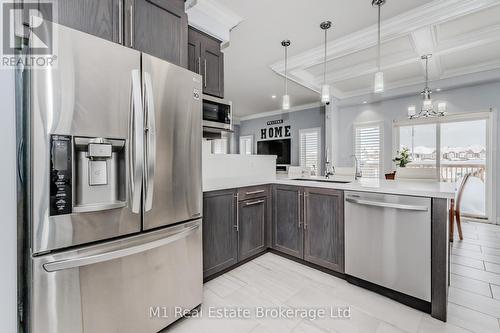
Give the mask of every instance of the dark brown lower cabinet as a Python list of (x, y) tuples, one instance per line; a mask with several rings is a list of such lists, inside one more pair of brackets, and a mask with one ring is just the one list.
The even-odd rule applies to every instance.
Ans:
[(303, 204), (302, 195), (302, 191), (300, 187), (281, 185), (275, 185), (273, 193), (274, 210), (273, 223), (273, 236), (272, 247), (277, 250), (295, 257), (303, 258), (303, 230), (301, 217), (301, 213)]
[[(270, 200), (266, 186), (264, 191), (259, 191), (260, 197), (249, 197), (245, 200), (238, 201), (238, 190), (228, 190), (205, 192), (203, 202), (203, 265), (204, 279), (233, 266), (239, 262), (265, 251), (267, 247), (266, 239), (267, 235), (266, 227), (268, 226), (269, 202)], [(242, 195), (241, 200), (246, 198)]]
[(239, 242), (238, 251), (238, 258), (240, 261), (246, 259), (263, 251), (266, 249), (265, 229), (266, 227), (268, 200), (265, 196), (261, 198), (252, 199), (239, 202), (238, 215)]
[(317, 188), (304, 188), (304, 198), (304, 260), (339, 272), (344, 272), (344, 214), (343, 191)]
[(343, 191), (318, 188), (307, 188), (277, 185), (274, 188), (274, 205), (273, 238), (272, 247), (276, 250), (335, 271), (344, 273), (344, 230)]
[(208, 192), (204, 194), (203, 204), (203, 275), (206, 277), (221, 271), (237, 263), (238, 261), (238, 233), (236, 229), (236, 209), (237, 205), (236, 192), (233, 190), (221, 191)]

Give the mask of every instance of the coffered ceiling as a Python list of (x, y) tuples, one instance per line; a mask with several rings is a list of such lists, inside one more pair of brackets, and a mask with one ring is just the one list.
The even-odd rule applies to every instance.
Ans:
[[(492, 75), (491, 70), (500, 69), (500, 0), (436, 0), (384, 20), (382, 24), (382, 51), (381, 66), (385, 75), (386, 93), (374, 96), (372, 92), (373, 88), (373, 76), (377, 69), (376, 61), (377, 57), (377, 29), (375, 25), (330, 41), (327, 52), (327, 81), (332, 87), (332, 94), (342, 101), (358, 102), (362, 100), (374, 100), (399, 96), (412, 92), (417, 93), (425, 78), (425, 63), (419, 58), (425, 54), (433, 54), (428, 67), (432, 87), (442, 89), (479, 83), (488, 80), (500, 79), (500, 74)], [(288, 66), (290, 79), (301, 85), (319, 93), (323, 78), (323, 68), (324, 50), (321, 45), (291, 57)], [(280, 61), (270, 66), (278, 75), (284, 75), (284, 62)], [(491, 71), (486, 75), (476, 75), (486, 71)], [(389, 0), (385, 6), (392, 5)]]
[(233, 101), (235, 116), (240, 117), (279, 109), (283, 86), (284, 64), (281, 40), (289, 38), (292, 42), (289, 51), (289, 92), (293, 106), (319, 101), (319, 93), (323, 77), (323, 35), (318, 23), (327, 19), (333, 21), (333, 28), (328, 34), (327, 80), (332, 86), (332, 93), (343, 104), (352, 104), (418, 93), (423, 87), (425, 68), (419, 56), (429, 53), (434, 55), (430, 63), (431, 87), (444, 89), (500, 79), (500, 0), (388, 0), (382, 11), (382, 57), (381, 64), (386, 78), (386, 92), (381, 95), (372, 95), (373, 75), (376, 71), (377, 15), (369, 0), (251, 0), (214, 0), (242, 17), (243, 21), (231, 31), (231, 41), (225, 49), (225, 97)]

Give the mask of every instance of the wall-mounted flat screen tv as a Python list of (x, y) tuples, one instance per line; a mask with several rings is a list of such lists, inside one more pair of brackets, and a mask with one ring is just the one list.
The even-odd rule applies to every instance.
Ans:
[(282, 164), (287, 165), (291, 164), (291, 139), (278, 139), (280, 140), (275, 140), (257, 141), (257, 155), (277, 155), (277, 164), (280, 165)]

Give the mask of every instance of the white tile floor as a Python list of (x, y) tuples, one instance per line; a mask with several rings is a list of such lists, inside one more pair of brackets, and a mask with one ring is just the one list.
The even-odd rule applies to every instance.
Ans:
[[(239, 333), (322, 332), (362, 332), (373, 333), (410, 332), (420, 333), (443, 332), (475, 332), (480, 333), (493, 332), (500, 333), (500, 227), (473, 223), (464, 223), (464, 241), (454, 241), (452, 253), (452, 269), (449, 306), (449, 319), (447, 323), (442, 323), (426, 314), (400, 304), (387, 298), (350, 284), (340, 279), (278, 256), (268, 253), (205, 284), (201, 318), (183, 319), (169, 328), (165, 332), (184, 333), (208, 333), (235, 332)], [(271, 309), (329, 309), (333, 306), (342, 307), (350, 306), (350, 319), (327, 318), (323, 319), (295, 318), (282, 319), (260, 318), (254, 315), (247, 319), (215, 319), (207, 317), (208, 309), (241, 308), (253, 311), (260, 307)], [(497, 249), (499, 253), (489, 251)]]

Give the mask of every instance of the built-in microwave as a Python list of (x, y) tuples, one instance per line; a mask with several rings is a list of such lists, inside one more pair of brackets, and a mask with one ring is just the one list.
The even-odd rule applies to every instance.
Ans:
[(232, 122), (232, 102), (211, 96), (203, 95), (203, 127), (214, 128), (229, 131), (233, 131)]

